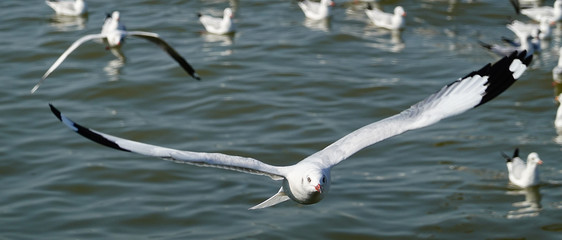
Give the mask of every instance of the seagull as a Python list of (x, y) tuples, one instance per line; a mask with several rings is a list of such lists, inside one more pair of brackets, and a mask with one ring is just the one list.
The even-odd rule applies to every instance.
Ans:
[(522, 188), (525, 188), (533, 186), (538, 185), (540, 181), (539, 176), (537, 165), (541, 165), (543, 162), (539, 157), (539, 155), (535, 152), (530, 153), (527, 158), (527, 164), (519, 157), (519, 150), (520, 149), (516, 148), (512, 157), (510, 157), (506, 154), (502, 152), (502, 156), (506, 159), (506, 163), (508, 171), (509, 177), (510, 182)]
[(232, 20), (233, 18), (233, 13), (231, 8), (225, 8), (224, 13), (222, 18), (219, 18), (207, 15), (203, 15), (199, 12), (198, 15), (199, 20), (206, 30), (207, 32), (220, 35), (232, 33), (236, 31), (236, 28)]
[(399, 6), (395, 7), (393, 14), (383, 12), (379, 9), (372, 7), (369, 2), (365, 11), (367, 15), (374, 25), (391, 30), (396, 30), (403, 29), (405, 24), (404, 17), (406, 16), (406, 12), (404, 11), (403, 7)]
[(500, 56), (505, 56), (509, 55), (513, 52), (520, 52), (524, 51), (528, 54), (526, 55), (531, 55), (533, 54), (535, 50), (535, 46), (533, 44), (533, 37), (530, 35), (519, 34), (518, 36), (520, 43), (521, 44), (514, 44), (519, 46), (514, 46), (513, 44), (509, 46), (504, 46), (496, 44), (489, 44), (479, 41), (479, 44), (483, 47)]
[(300, 7), (307, 18), (314, 20), (322, 20), (327, 18), (331, 16), (331, 8), (336, 5), (335, 4), (332, 0), (320, 0), (320, 2), (315, 2), (307, 0), (299, 0), (297, 3), (299, 7)]
[(113, 14), (107, 16), (105, 20), (100, 34), (92, 34), (84, 36), (75, 41), (53, 64), (45, 73), (40, 80), (31, 91), (32, 94), (38, 89), (40, 85), (72, 52), (82, 44), (90, 40), (99, 39), (103, 40), (107, 45), (107, 49), (111, 49), (120, 48), (124, 42), (124, 39), (129, 36), (142, 38), (154, 43), (159, 46), (170, 55), (173, 59), (177, 61), (180, 65), (189, 75), (198, 80), (200, 80), (200, 78), (191, 65), (175, 50), (158, 35), (158, 34), (150, 32), (134, 31), (127, 31), (124, 25), (120, 21), (120, 14), (117, 10), (111, 13)]
[[(548, 20), (550, 22), (557, 22), (561, 20), (562, 20), (562, 0), (556, 0), (554, 3), (553, 7), (548, 6), (536, 7), (532, 8), (520, 9), (520, 13), (527, 16), (533, 20), (539, 22), (543, 19), (543, 18)], [(516, 12), (518, 8), (516, 6)]]
[(516, 20), (511, 23), (506, 25), (509, 29), (517, 35), (524, 34), (531, 35), (539, 39), (547, 39), (551, 37), (552, 30), (551, 29), (552, 22), (550, 22), (545, 18), (540, 20), (539, 24), (530, 23), (526, 23)]
[(553, 80), (557, 83), (558, 83), (562, 82), (562, 47), (560, 48), (559, 49), (559, 57), (557, 65), (554, 67), (552, 71), (553, 75)]
[(73, 16), (78, 16), (83, 15), (87, 13), (87, 4), (83, 1), (85, 0), (71, 0), (61, 1), (51, 0), (47, 0), (44, 2), (56, 12), (56, 14), (62, 15)]
[[(530, 46), (532, 46), (534, 52), (539, 52), (542, 50), (541, 43), (541, 39), (545, 39), (550, 37), (551, 33), (550, 26), (547, 21), (542, 21), (540, 25), (529, 23), (524, 23), (520, 21), (516, 20), (506, 26), (511, 30), (517, 37), (518, 35), (519, 40), (513, 40), (502, 36), (502, 41), (506, 42), (517, 49), (521, 49), (521, 39), (525, 39), (529, 36), (532, 37), (531, 41)], [(514, 49), (510, 48), (507, 48), (506, 52)]]
[(560, 103), (562, 96), (562, 93), (559, 94), (559, 95), (555, 97), (555, 99), (559, 104), (555, 118), (554, 125), (556, 129), (560, 132), (562, 131), (562, 103)]
[(284, 166), (273, 166), (252, 158), (213, 153), (184, 151), (147, 144), (121, 138), (100, 132), (83, 126), (70, 120), (51, 104), (49, 106), (54, 115), (65, 125), (82, 136), (105, 146), (124, 151), (162, 158), (170, 161), (208, 167), (213, 167), (239, 171), (253, 174), (269, 176), (273, 179), (282, 181), (282, 185), (278, 192), (268, 199), (250, 209), (266, 208), (291, 199), (300, 204), (313, 204), (321, 201), (330, 189), (331, 169), (339, 163), (365, 147), (407, 131), (431, 125), (445, 118), (460, 114), (472, 108), (478, 107), (496, 97), (514, 83), (523, 73), (531, 61), (532, 57), (523, 52), (510, 54), (493, 64), (489, 64), (445, 86), (441, 90), (401, 112), (397, 114), (365, 126), (352, 132), (323, 149), (307, 157), (294, 165)]

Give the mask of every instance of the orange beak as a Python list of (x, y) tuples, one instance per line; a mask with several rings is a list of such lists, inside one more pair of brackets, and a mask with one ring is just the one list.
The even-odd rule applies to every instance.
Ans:
[(319, 191), (317, 192), (322, 193), (322, 188), (320, 184), (316, 185), (318, 186), (315, 186), (316, 191)]
[(538, 165), (542, 165), (543, 163), (542, 159), (541, 161), (540, 159), (537, 163)]
[(335, 6), (335, 2), (333, 1), (331, 1), (329, 5), (329, 6), (334, 7)]

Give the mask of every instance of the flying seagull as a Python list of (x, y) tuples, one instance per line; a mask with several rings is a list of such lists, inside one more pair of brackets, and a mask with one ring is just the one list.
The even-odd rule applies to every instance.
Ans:
[(201, 78), (199, 76), (195, 71), (191, 65), (175, 50), (167, 43), (156, 33), (139, 31), (127, 31), (124, 25), (120, 21), (120, 14), (118, 11), (114, 11), (111, 15), (108, 14), (105, 20), (100, 34), (92, 34), (84, 36), (74, 42), (53, 64), (45, 73), (40, 80), (31, 91), (32, 94), (38, 89), (40, 85), (71, 53), (83, 43), (90, 40), (99, 39), (103, 40), (107, 45), (108, 49), (117, 49), (121, 47), (124, 42), (124, 39), (129, 36), (137, 37), (145, 39), (159, 46), (170, 55), (173, 59), (177, 61), (180, 65), (189, 75), (198, 80)]
[(183, 151), (138, 142), (117, 137), (93, 130), (74, 122), (65, 116), (57, 109), (53, 105), (49, 104), (52, 111), (59, 120), (78, 134), (100, 144), (119, 150), (157, 157), (176, 162), (208, 167), (213, 167), (240, 171), (248, 173), (268, 176), (275, 180), (282, 180), (282, 185), (278, 192), (268, 199), (249, 209), (258, 209), (272, 206), (290, 199), (301, 204), (314, 204), (323, 199), (330, 187), (330, 174), (332, 167), (364, 148), (368, 146), (406, 131), (421, 128), (436, 123), (442, 119), (456, 115), (481, 105), (496, 97), (514, 83), (523, 73), (531, 62), (532, 56), (526, 56), (526, 52), (514, 53), (493, 64), (488, 64), (479, 70), (473, 72), (445, 86), (439, 91), (398, 114), (370, 124), (352, 132), (318, 152), (293, 165), (287, 166), (273, 166), (251, 158), (214, 153)]

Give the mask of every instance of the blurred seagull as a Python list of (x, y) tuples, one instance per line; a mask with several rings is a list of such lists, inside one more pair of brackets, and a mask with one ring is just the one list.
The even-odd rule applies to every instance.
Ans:
[(406, 16), (406, 12), (404, 11), (403, 7), (399, 6), (395, 7), (393, 14), (383, 12), (379, 9), (372, 7), (369, 2), (365, 11), (367, 15), (374, 25), (391, 30), (396, 30), (404, 28), (405, 23), (404, 18)]
[(155, 33), (138, 31), (127, 31), (124, 25), (119, 20), (119, 12), (115, 10), (112, 14), (107, 16), (104, 23), (100, 34), (93, 34), (87, 35), (75, 41), (53, 64), (46, 72), (31, 91), (32, 94), (37, 90), (42, 82), (66, 59), (69, 54), (81, 45), (81, 44), (90, 40), (99, 39), (103, 40), (107, 45), (107, 49), (120, 48), (126, 37), (130, 36), (142, 38), (154, 43), (159, 46), (170, 55), (173, 59), (177, 61), (184, 70), (192, 77), (199, 80), (200, 78), (190, 64), (169, 45)]
[(553, 75), (553, 79), (555, 83), (561, 83), (562, 81), (562, 47), (560, 48), (559, 49), (559, 57), (557, 65), (554, 67), (552, 71)]
[(239, 171), (253, 174), (269, 176), (273, 179), (282, 181), (282, 185), (278, 192), (268, 199), (249, 209), (258, 209), (272, 206), (291, 199), (300, 204), (313, 204), (321, 201), (330, 189), (331, 169), (336, 165), (366, 147), (391, 137), (398, 135), (407, 131), (424, 127), (434, 124), (443, 119), (457, 115), (486, 103), (503, 92), (521, 76), (531, 61), (532, 56), (525, 57), (527, 53), (523, 52), (505, 57), (493, 64), (489, 64), (445, 86), (441, 90), (397, 114), (365, 126), (352, 132), (323, 149), (307, 157), (294, 165), (284, 166), (273, 166), (251, 158), (214, 153), (184, 151), (142, 143), (113, 136), (87, 128), (70, 120), (50, 103), (51, 110), (60, 121), (72, 130), (86, 138), (103, 145), (119, 150), (157, 157), (176, 162), (208, 167), (213, 167)]
[(45, 0), (46, 4), (53, 9), (56, 13), (57, 14), (61, 15), (74, 16), (78, 16), (83, 15), (87, 13), (87, 4), (83, 1), (85, 0), (68, 0), (64, 1), (50, 0)]
[(555, 0), (553, 7), (547, 6), (536, 7), (528, 8), (521, 9), (517, 0), (509, 0), (515, 8), (517, 12), (527, 16), (533, 20), (539, 22), (543, 19), (549, 20), (547, 21), (552, 22), (557, 22), (562, 20), (562, 0)]
[(302, 10), (307, 18), (314, 20), (320, 20), (325, 19), (331, 16), (331, 8), (336, 5), (335, 4), (332, 0), (320, 0), (320, 2), (315, 2), (307, 0), (299, 0), (297, 3), (298, 5)]
[(562, 133), (562, 103), (559, 101), (562, 101), (562, 93), (559, 94), (559, 95), (555, 97), (555, 99), (559, 104), (555, 118), (554, 125), (559, 135)]
[(502, 156), (506, 159), (506, 163), (510, 182), (522, 188), (538, 185), (540, 181), (539, 176), (537, 165), (543, 164), (543, 161), (539, 157), (537, 153), (533, 152), (528, 155), (526, 164), (519, 156), (519, 150), (520, 149), (516, 148), (512, 157), (510, 157), (506, 154), (502, 152)]
[[(479, 44), (483, 47), (500, 56), (507, 56), (514, 52), (526, 51), (527, 55), (532, 55), (535, 50), (535, 46), (533, 43), (533, 36), (523, 33), (517, 35), (519, 39), (520, 44), (513, 44), (513, 43), (509, 46), (504, 46), (496, 44), (489, 44), (479, 41)], [(539, 45), (540, 47), (540, 42)]]
[(219, 35), (232, 33), (236, 31), (236, 28), (233, 22), (233, 13), (231, 8), (225, 8), (224, 13), (222, 18), (219, 18), (207, 15), (203, 15), (199, 12), (198, 15), (199, 20), (206, 30), (207, 32), (215, 34), (219, 34)]

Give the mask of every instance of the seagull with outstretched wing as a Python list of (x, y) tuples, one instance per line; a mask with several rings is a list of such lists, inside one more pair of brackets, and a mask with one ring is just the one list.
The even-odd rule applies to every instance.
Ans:
[(125, 38), (131, 36), (145, 39), (159, 46), (173, 58), (189, 75), (198, 80), (201, 78), (199, 76), (195, 71), (191, 65), (174, 49), (157, 34), (156, 33), (139, 31), (127, 31), (124, 25), (120, 21), (120, 13), (115, 10), (112, 14), (107, 16), (105, 20), (100, 34), (92, 34), (84, 36), (74, 42), (53, 64), (45, 73), (40, 80), (31, 91), (32, 94), (37, 90), (42, 82), (77, 48), (84, 43), (90, 40), (100, 39), (107, 43), (108, 49), (121, 48)]
[(119, 150), (138, 153), (144, 155), (157, 157), (176, 162), (209, 167), (215, 167), (268, 176), (275, 180), (282, 180), (282, 186), (276, 194), (250, 209), (265, 208), (291, 199), (301, 204), (314, 204), (323, 199), (330, 187), (330, 174), (333, 167), (365, 147), (407, 131), (431, 125), (445, 118), (453, 116), (484, 104), (500, 94), (515, 82), (523, 73), (531, 62), (532, 56), (527, 56), (526, 52), (514, 53), (493, 64), (488, 64), (479, 70), (473, 72), (445, 86), (440, 90), (398, 114), (370, 124), (352, 132), (318, 152), (293, 165), (287, 166), (273, 166), (251, 158), (227, 155), (219, 153), (212, 153), (184, 151), (142, 143), (117, 137), (93, 130), (74, 122), (68, 118), (52, 105), (51, 110), (60, 121), (77, 133), (97, 143)]

